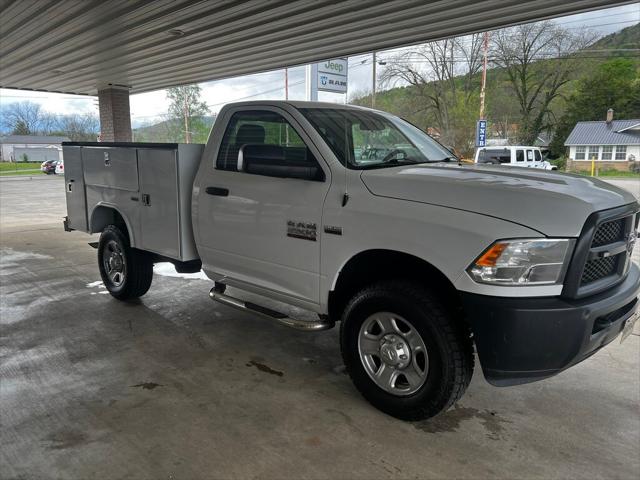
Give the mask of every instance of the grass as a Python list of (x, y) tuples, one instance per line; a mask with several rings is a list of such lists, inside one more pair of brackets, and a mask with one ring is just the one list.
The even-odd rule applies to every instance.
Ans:
[(13, 172), (21, 170), (29, 170), (31, 169), (36, 170), (40, 170), (40, 162), (0, 162), (0, 173), (5, 173), (3, 172), (9, 171)]
[[(598, 172), (596, 176), (598, 177), (617, 178), (633, 178), (640, 179), (640, 173), (636, 173), (627, 171), (619, 171), (611, 169), (612, 170), (603, 170)], [(581, 171), (575, 171), (570, 173), (575, 173), (587, 176), (590, 176), (590, 171), (585, 171), (579, 170)]]
[(0, 177), (19, 176), (41, 176), (45, 174), (39, 170), (26, 170), (0, 170)]

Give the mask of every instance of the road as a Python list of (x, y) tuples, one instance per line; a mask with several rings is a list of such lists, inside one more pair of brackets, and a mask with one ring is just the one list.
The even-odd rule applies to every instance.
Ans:
[(121, 303), (111, 298), (100, 284), (95, 251), (86, 244), (92, 238), (79, 232), (63, 233), (61, 219), (65, 212), (63, 180), (55, 177), (32, 180), (0, 180), (0, 320), (1, 330), (0, 397), (0, 470), (3, 478), (274, 478), (590, 478), (639, 478), (640, 415), (639, 338), (636, 334), (620, 345), (617, 341), (578, 366), (543, 382), (501, 389), (488, 386), (478, 368), (466, 395), (457, 407), (430, 421), (407, 423), (388, 417), (365, 403), (343, 372), (336, 330), (312, 334), (290, 330), (211, 302), (206, 295), (212, 283), (197, 275), (182, 279), (168, 268), (158, 270), (150, 292), (137, 302)]

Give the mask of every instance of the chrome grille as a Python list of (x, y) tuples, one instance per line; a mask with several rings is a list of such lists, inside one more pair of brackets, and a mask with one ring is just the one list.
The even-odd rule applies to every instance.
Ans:
[(617, 220), (606, 222), (601, 224), (596, 231), (592, 243), (592, 247), (597, 247), (623, 240), (624, 236), (624, 229), (625, 219), (617, 219)]

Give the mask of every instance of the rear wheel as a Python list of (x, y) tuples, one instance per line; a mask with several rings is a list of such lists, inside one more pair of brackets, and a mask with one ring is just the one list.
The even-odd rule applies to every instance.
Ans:
[(128, 237), (115, 225), (110, 225), (105, 228), (100, 237), (98, 249), (98, 260), (101, 277), (105, 286), (111, 295), (120, 300), (125, 300), (139, 297), (145, 294), (151, 286), (153, 275), (153, 263), (151, 258), (146, 252), (131, 248)]
[(402, 281), (389, 281), (365, 288), (353, 297), (344, 312), (341, 327), (341, 349), (347, 370), (357, 388), (370, 403), (386, 413), (405, 420), (416, 420), (431, 417), (453, 405), (463, 394), (471, 379), (473, 371), (473, 348), (469, 334), (433, 296), (429, 291), (413, 283)]

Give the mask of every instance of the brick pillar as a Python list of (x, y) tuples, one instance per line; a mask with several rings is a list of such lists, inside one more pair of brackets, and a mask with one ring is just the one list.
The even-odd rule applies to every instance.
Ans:
[(130, 116), (129, 91), (127, 88), (109, 86), (98, 91), (100, 121), (101, 141), (128, 142), (132, 141), (131, 121)]

